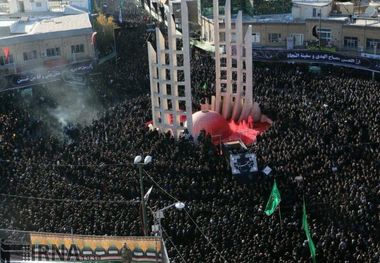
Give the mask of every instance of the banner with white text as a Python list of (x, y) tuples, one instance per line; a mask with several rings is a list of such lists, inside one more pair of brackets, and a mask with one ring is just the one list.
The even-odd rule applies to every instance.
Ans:
[(128, 263), (143, 262), (162, 262), (161, 245), (161, 239), (157, 237), (134, 237), (77, 235), (48, 233), (26, 232), (14, 234), (10, 232), (4, 234), (4, 231), (0, 231), (0, 236), (2, 240), (1, 247), (1, 258), (3, 261), (17, 262), (50, 261), (63, 262), (67, 261), (84, 262), (123, 262)]

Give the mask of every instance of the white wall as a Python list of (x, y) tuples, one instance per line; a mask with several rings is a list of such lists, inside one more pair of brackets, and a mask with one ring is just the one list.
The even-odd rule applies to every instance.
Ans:
[(87, 0), (72, 0), (70, 1), (70, 5), (71, 5), (75, 7), (78, 7), (83, 8), (87, 10), (89, 10), (89, 1)]
[(18, 12), (18, 7), (17, 0), (10, 0), (9, 3), (10, 12), (11, 14), (14, 13)]
[(301, 10), (299, 6), (292, 6), (292, 15), (294, 19), (298, 19), (301, 18)]
[[(24, 11), (27, 12), (41, 12), (48, 11), (48, 7), (47, 0), (21, 0), (23, 1), (15, 0), (10, 0), (9, 3), (10, 9), (10, 13), (16, 13), (21, 11), (20, 9), (19, 2), (23, 2), (24, 4)], [(39, 2), (40, 6), (37, 6)]]
[[(321, 7), (316, 5), (317, 6), (309, 5), (304, 5), (296, 3), (293, 3), (292, 12), (293, 17), (296, 18), (305, 19), (314, 17), (318, 17), (319, 12), (321, 11), (322, 17), (328, 17), (330, 13), (332, 8), (331, 3), (329, 5)], [(316, 11), (316, 16), (313, 16), (313, 9), (317, 10)]]
[[(34, 0), (33, 4), (32, 2), (31, 4), (30, 0), (24, 0), (24, 3), (29, 1), (31, 9), (29, 10), (32, 12), (39, 12), (48, 11), (48, 5), (47, 0)], [(38, 2), (40, 5), (41, 6), (37, 6)]]

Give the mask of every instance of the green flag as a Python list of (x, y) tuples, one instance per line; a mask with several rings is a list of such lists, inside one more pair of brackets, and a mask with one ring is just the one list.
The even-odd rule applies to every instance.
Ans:
[(302, 227), (304, 230), (305, 231), (308, 242), (309, 247), (311, 255), (312, 255), (313, 261), (314, 263), (315, 261), (316, 249), (311, 236), (307, 220), (306, 210), (305, 201), (303, 201), (303, 212), (302, 223)]
[(203, 91), (204, 90), (207, 90), (207, 83), (205, 82), (202, 86)]
[(264, 212), (268, 216), (273, 214), (277, 207), (280, 203), (281, 202), (281, 198), (280, 193), (277, 187), (276, 180), (274, 180), (274, 182), (272, 190), (268, 201)]

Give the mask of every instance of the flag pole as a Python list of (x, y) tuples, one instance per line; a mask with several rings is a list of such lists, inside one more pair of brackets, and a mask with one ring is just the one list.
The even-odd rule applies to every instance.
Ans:
[(279, 211), (280, 225), (280, 229), (282, 232), (282, 222), (281, 211), (280, 206), (281, 206), (279, 203), (279, 210), (277, 211)]
[[(279, 211), (280, 226), (280, 231), (282, 231), (282, 221), (281, 210), (280, 206), (281, 208), (281, 201), (278, 206), (279, 208), (278, 212)], [(276, 178), (274, 175), (274, 182)]]

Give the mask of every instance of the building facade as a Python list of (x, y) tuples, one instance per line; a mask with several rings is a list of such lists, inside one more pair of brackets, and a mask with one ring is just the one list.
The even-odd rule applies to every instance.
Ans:
[[(380, 47), (380, 16), (357, 16), (344, 14), (332, 5), (331, 2), (295, 2), (293, 5), (292, 14), (272, 15), (265, 16), (247, 17), (243, 17), (243, 29), (245, 33), (249, 25), (252, 26), (253, 47), (259, 48), (305, 49), (314, 46), (329, 47), (335, 51), (359, 56), (363, 53), (377, 55), (377, 48)], [(214, 39), (214, 25), (213, 18), (201, 17), (202, 40), (213, 43)]]
[(12, 13), (0, 15), (0, 76), (7, 76), (13, 74), (22, 74), (23, 72), (43, 70), (85, 61), (92, 61), (95, 57), (95, 51), (93, 43), (93, 30), (88, 14), (70, 7), (66, 7), (64, 11), (60, 12), (43, 11), (39, 12), (33, 11), (29, 12), (19, 9)]

